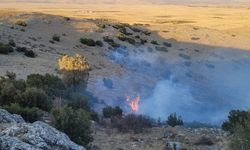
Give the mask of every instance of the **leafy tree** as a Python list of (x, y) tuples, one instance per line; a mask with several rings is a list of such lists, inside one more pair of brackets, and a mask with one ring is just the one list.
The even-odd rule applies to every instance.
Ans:
[(90, 66), (85, 57), (78, 54), (74, 57), (73, 57), (66, 55), (59, 59), (58, 61), (59, 69), (63, 74), (63, 78), (65, 83), (70, 87), (75, 87), (80, 85), (85, 88), (88, 80), (90, 68)]
[(168, 117), (167, 122), (168, 125), (173, 127), (178, 126), (182, 126), (184, 124), (182, 119), (180, 115), (178, 118), (174, 112), (172, 115), (171, 113)]
[(91, 125), (90, 118), (90, 114), (84, 110), (82, 109), (75, 110), (70, 107), (65, 107), (61, 108), (55, 109), (54, 108), (53, 113), (55, 120), (54, 125), (55, 123), (55, 127), (61, 131), (66, 133), (70, 138), (70, 139), (76, 143), (81, 145), (88, 146), (89, 142), (91, 142), (93, 139), (91, 135), (91, 131), (90, 127)]
[(234, 131), (233, 137), (231, 143), (230, 142), (231, 149), (236, 150), (249, 150), (250, 148), (250, 112), (248, 112), (248, 117), (244, 119), (244, 124), (240, 123), (240, 122), (235, 124), (233, 127), (233, 131)]
[(52, 107), (52, 103), (51, 99), (49, 99), (45, 92), (43, 90), (35, 88), (27, 88), (25, 92), (23, 93), (21, 98), (20, 100), (20, 104), (25, 107), (37, 107), (45, 111), (49, 111)]
[(237, 128), (235, 127), (238, 125), (244, 126), (243, 127), (247, 124), (245, 122), (248, 118), (248, 112), (246, 111), (237, 110), (233, 110), (229, 112), (228, 120), (223, 123), (222, 125), (222, 129), (226, 131), (228, 131), (232, 133), (235, 131), (233, 130)]

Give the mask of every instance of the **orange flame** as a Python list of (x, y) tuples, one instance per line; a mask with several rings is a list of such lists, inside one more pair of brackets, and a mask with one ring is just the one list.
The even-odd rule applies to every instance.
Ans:
[(132, 99), (132, 101), (130, 96), (127, 96), (126, 99), (127, 103), (128, 101), (132, 111), (134, 112), (138, 112), (139, 110), (139, 108), (140, 96), (138, 96), (134, 99)]

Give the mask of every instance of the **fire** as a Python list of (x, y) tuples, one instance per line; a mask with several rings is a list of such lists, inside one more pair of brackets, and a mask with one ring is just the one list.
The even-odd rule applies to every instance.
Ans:
[(140, 96), (135, 97), (137, 98), (131, 100), (131, 97), (129, 96), (127, 96), (126, 100), (129, 104), (130, 107), (133, 112), (138, 112), (139, 110), (139, 108)]

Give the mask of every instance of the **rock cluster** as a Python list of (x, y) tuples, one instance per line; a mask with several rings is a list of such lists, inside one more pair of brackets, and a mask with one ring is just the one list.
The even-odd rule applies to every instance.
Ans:
[(22, 150), (52, 150), (50, 149), (57, 150), (85, 150), (85, 148), (76, 144), (70, 140), (68, 136), (65, 134), (59, 131), (47, 124), (43, 122), (39, 121), (32, 123), (26, 123), (21, 116), (17, 115), (13, 115), (6, 111), (7, 110), (0, 109), (0, 149), (7, 150), (17, 150), (15, 149)]

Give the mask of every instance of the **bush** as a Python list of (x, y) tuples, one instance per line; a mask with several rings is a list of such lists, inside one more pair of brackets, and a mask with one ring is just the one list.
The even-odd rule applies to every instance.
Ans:
[(140, 133), (144, 131), (145, 129), (150, 128), (153, 126), (154, 120), (146, 116), (141, 115), (129, 114), (130, 115), (126, 115), (124, 118), (120, 119), (114, 118), (117, 120), (113, 120), (113, 126), (118, 129), (118, 130), (122, 132), (126, 132), (133, 131), (135, 133)]
[(13, 47), (16, 47), (16, 42), (15, 44), (14, 40), (9, 40), (9, 43), (8, 44)]
[(102, 38), (104, 39), (103, 40), (111, 46), (115, 48), (120, 47), (120, 45), (116, 43), (115, 43), (113, 39), (107, 36), (106, 36)]
[(123, 110), (118, 106), (114, 107), (114, 108), (110, 106), (106, 106), (108, 107), (103, 108), (102, 113), (103, 111), (103, 116), (106, 118), (110, 118), (115, 116), (120, 117), (123, 115)]
[(73, 94), (71, 94), (68, 104), (68, 106), (73, 108), (74, 109), (81, 109), (79, 108), (86, 110), (86, 111), (90, 111), (90, 105), (88, 97), (75, 93)]
[(62, 92), (67, 89), (66, 88), (62, 80), (58, 77), (53, 75), (47, 74), (43, 75), (37, 74), (32, 74), (27, 76), (27, 86), (30, 87), (35, 87), (43, 90), (50, 96), (54, 95), (57, 96), (61, 96)]
[(214, 145), (214, 142), (212, 141), (213, 140), (207, 137), (203, 136), (199, 139), (197, 139), (199, 140), (195, 142), (195, 145)]
[(59, 42), (60, 40), (60, 36), (55, 34), (54, 34), (52, 38), (53, 41), (55, 41)]
[(97, 28), (98, 27), (102, 29), (106, 28), (105, 24), (99, 24), (101, 23), (97, 24)]
[(32, 50), (26, 50), (24, 53), (24, 55), (31, 58), (35, 58), (36, 56), (35, 52)]
[(159, 45), (157, 41), (153, 40), (152, 39), (151, 44), (158, 45)]
[(18, 22), (17, 20), (15, 24), (21, 26), (26, 27), (27, 25), (27, 23), (26, 22), (22, 20), (18, 20)]
[(41, 109), (41, 110), (48, 111), (52, 108), (52, 103), (51, 99), (49, 99), (47, 95), (43, 90), (35, 88), (27, 88), (25, 92), (22, 95), (20, 101), (21, 106), (26, 107), (31, 107), (29, 108), (36, 107), (37, 107)]
[(105, 118), (109, 118), (113, 116), (113, 108), (110, 106), (106, 106), (108, 107), (103, 108), (102, 113), (103, 111), (103, 115)]
[(28, 50), (27, 49), (26, 47), (16, 47), (16, 51), (20, 52), (24, 52)]
[(96, 41), (95, 44), (100, 47), (103, 47), (103, 42), (101, 41)]
[(229, 112), (228, 120), (223, 123), (222, 125), (222, 129), (226, 131), (228, 131), (232, 133), (233, 133), (235, 128), (236, 128), (237, 125), (244, 126), (245, 126), (245, 123), (248, 118), (248, 113), (247, 111), (233, 110)]
[(175, 113), (174, 114), (170, 114), (168, 117), (167, 121), (167, 125), (174, 127), (177, 126), (182, 126), (184, 124), (182, 119), (181, 116), (177, 117)]
[(90, 117), (89, 113), (81, 109), (75, 110), (70, 107), (62, 107), (64, 108), (55, 109), (53, 110), (53, 114), (55, 119), (54, 123), (56, 128), (61, 131), (65, 133), (69, 136), (71, 140), (78, 144), (83, 145), (86, 147), (88, 146), (88, 145), (93, 139), (91, 135), (91, 131), (90, 127), (91, 127)]
[(89, 46), (96, 46), (96, 42), (92, 39), (85, 38), (81, 38), (80, 41), (81, 43), (86, 45)]
[(0, 43), (0, 54), (8, 54), (14, 51), (14, 50), (10, 45), (6, 44), (4, 44)]
[(11, 113), (16, 114), (17, 114), (21, 115), (24, 119), (25, 121), (33, 123), (31, 122), (34, 122), (40, 120), (42, 116), (42, 111), (39, 109), (35, 107), (30, 108), (28, 107), (22, 107), (18, 104), (16, 103), (12, 103), (12, 104), (4, 106), (2, 107)]

